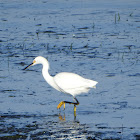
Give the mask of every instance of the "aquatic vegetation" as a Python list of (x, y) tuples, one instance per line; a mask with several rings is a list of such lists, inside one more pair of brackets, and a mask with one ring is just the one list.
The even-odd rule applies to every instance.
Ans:
[(131, 18), (133, 16), (133, 12), (132, 11), (129, 15)]
[(119, 14), (115, 14), (115, 24), (120, 21), (120, 14), (118, 13)]

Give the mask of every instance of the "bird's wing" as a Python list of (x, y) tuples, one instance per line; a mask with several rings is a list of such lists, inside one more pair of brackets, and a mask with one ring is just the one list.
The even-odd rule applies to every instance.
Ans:
[[(94, 81), (87, 79), (84, 78), (76, 74), (72, 73), (63, 72), (58, 74), (54, 77), (54, 80), (58, 86), (61, 90), (62, 92), (71, 93), (69, 94), (75, 93), (73, 94), (80, 92), (78, 93), (86, 92), (87, 88), (88, 90), (89, 88), (94, 86), (95, 85), (91, 82), (95, 82)], [(90, 85), (93, 84), (92, 86)]]

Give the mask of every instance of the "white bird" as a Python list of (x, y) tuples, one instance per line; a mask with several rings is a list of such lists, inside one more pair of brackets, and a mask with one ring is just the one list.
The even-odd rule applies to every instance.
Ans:
[(91, 88), (96, 88), (97, 81), (89, 80), (91, 79), (86, 79), (74, 73), (64, 72), (59, 73), (53, 77), (49, 74), (48, 69), (49, 71), (49, 64), (48, 60), (41, 56), (39, 56), (35, 58), (31, 64), (24, 68), (24, 70), (31, 66), (38, 64), (42, 64), (43, 66), (42, 70), (42, 74), (44, 78), (47, 82), (50, 85), (57, 90), (64, 93), (72, 95), (75, 101), (75, 102), (62, 101), (58, 104), (57, 109), (59, 109), (64, 103), (64, 110), (65, 108), (65, 103), (72, 104), (74, 104), (74, 112), (76, 112), (76, 105), (79, 105), (79, 101), (77, 100), (75, 96), (80, 94), (83, 93), (87, 93), (90, 89)]

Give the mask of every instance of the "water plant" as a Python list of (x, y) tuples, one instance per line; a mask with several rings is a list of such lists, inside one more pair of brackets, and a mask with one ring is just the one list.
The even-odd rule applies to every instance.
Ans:
[(118, 12), (118, 21), (120, 21), (120, 14)]
[(120, 14), (118, 13), (119, 14), (115, 14), (115, 23), (116, 25), (117, 21), (120, 21)]
[(72, 42), (69, 49), (72, 51), (73, 47), (72, 45), (74, 44)]
[(83, 47), (86, 48), (88, 47), (88, 43)]
[(133, 14), (133, 13), (132, 11), (129, 15), (131, 18)]

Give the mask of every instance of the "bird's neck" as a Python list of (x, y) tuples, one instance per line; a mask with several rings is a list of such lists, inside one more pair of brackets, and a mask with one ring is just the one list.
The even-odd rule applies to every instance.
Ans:
[(59, 90), (58, 87), (54, 81), (54, 78), (50, 75), (48, 71), (49, 69), (49, 65), (44, 64), (43, 66), (42, 73), (44, 78), (47, 82), (47, 83), (56, 89)]

